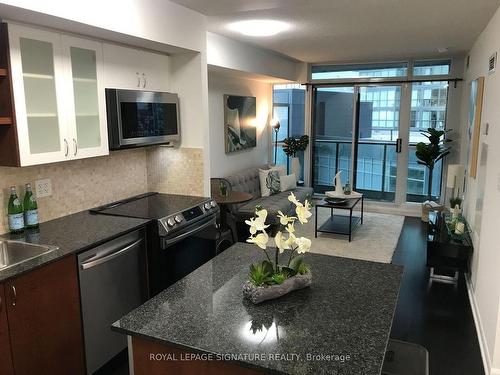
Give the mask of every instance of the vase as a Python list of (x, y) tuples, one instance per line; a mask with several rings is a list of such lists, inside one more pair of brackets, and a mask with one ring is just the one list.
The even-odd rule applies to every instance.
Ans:
[(298, 157), (292, 157), (291, 160), (291, 173), (295, 175), (297, 182), (300, 178), (300, 161)]
[(461, 215), (461, 210), (459, 206), (457, 204), (455, 207), (450, 210), (452, 214), (452, 219), (456, 219), (460, 217)]
[(312, 275), (310, 271), (307, 273), (302, 275), (298, 274), (284, 280), (283, 283), (279, 284), (260, 286), (255, 286), (251, 281), (246, 281), (243, 285), (243, 295), (248, 299), (255, 304), (258, 304), (267, 300), (275, 299), (287, 294), (295, 290), (298, 290), (310, 286), (312, 282)]

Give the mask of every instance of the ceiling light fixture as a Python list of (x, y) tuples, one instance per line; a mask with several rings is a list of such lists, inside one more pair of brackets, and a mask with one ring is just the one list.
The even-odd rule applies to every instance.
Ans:
[(228, 29), (234, 31), (238, 32), (244, 35), (251, 36), (261, 37), (268, 36), (272, 36), (284, 31), (288, 30), (291, 26), (289, 24), (281, 21), (260, 19), (262, 20), (255, 19), (257, 20), (252, 20), (240, 21), (234, 22), (228, 25)]

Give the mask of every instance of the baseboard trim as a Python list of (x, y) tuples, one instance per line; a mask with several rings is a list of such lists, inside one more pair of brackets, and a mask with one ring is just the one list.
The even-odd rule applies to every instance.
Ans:
[(483, 328), (481, 320), (480, 315), (469, 274), (466, 274), (465, 276), (468, 294), (472, 312), (476, 328), (484, 370), (486, 375), (500, 375), (500, 369), (490, 368), (491, 364), (491, 359), (489, 351), (487, 346), (486, 339)]

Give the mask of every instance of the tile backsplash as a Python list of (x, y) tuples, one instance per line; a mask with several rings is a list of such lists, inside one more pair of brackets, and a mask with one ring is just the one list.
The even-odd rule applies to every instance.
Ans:
[(148, 176), (147, 175), (149, 190), (165, 193), (193, 195), (198, 195), (202, 196), (204, 192), (203, 149), (196, 148), (177, 148), (157, 147), (148, 149), (147, 154)]
[(9, 195), (9, 187), (15, 185), (21, 200), (24, 195), (24, 183), (31, 183), (34, 189), (34, 181), (40, 179), (50, 179), (52, 184), (52, 193), (50, 197), (38, 198), (40, 221), (42, 222), (149, 191), (156, 191), (192, 195), (203, 194), (203, 149), (176, 149), (160, 147), (144, 148), (113, 152), (108, 156), (21, 168), (0, 167), (0, 202), (2, 202), (2, 212), (0, 216), (0, 234), (8, 231), (7, 206)]

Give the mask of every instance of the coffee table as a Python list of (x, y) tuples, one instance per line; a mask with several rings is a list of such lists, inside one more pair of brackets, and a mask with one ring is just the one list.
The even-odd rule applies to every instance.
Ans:
[[(362, 193), (352, 198), (346, 198), (348, 202), (340, 204), (329, 203), (323, 199), (315, 204), (315, 238), (319, 232), (335, 234), (348, 235), (349, 239), (349, 242), (351, 242), (353, 231), (363, 224), (364, 204), (364, 197)], [(330, 208), (330, 218), (318, 228), (318, 208)], [(349, 215), (340, 215), (334, 214), (334, 209), (349, 211)], [(353, 214), (354, 209), (360, 202), (360, 215), (358, 216)]]

